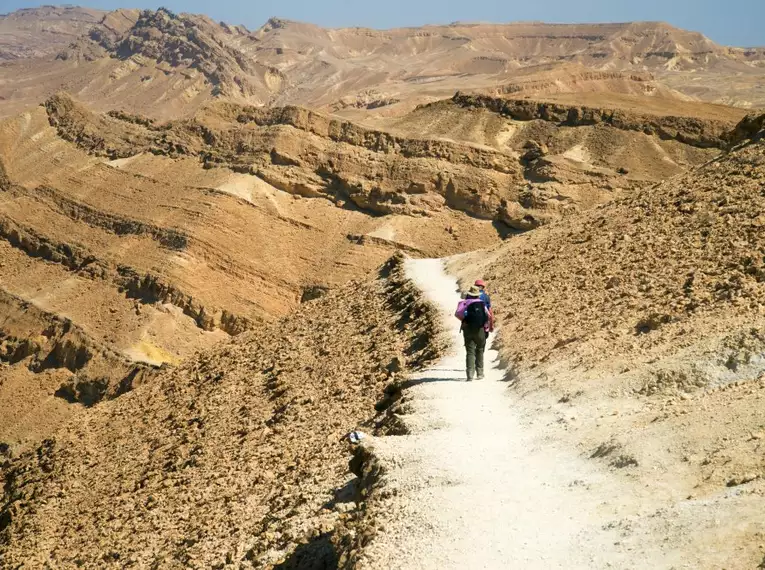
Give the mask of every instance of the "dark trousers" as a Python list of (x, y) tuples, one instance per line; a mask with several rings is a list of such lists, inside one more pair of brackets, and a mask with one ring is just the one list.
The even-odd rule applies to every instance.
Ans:
[(469, 329), (465, 328), (463, 331), (466, 353), (466, 366), (467, 378), (472, 379), (476, 374), (483, 377), (484, 369), (484, 356), (487, 334), (483, 328), (475, 329)]

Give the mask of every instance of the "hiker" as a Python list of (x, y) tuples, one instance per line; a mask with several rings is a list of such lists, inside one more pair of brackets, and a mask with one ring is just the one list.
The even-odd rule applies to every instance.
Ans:
[(466, 298), (459, 302), (455, 315), (461, 322), (460, 330), (463, 334), (466, 351), (466, 368), (467, 380), (471, 381), (475, 375), (479, 380), (484, 378), (484, 354), (486, 342), (489, 332), (493, 328), (491, 314), (481, 296), (481, 290), (474, 285), (467, 291)]

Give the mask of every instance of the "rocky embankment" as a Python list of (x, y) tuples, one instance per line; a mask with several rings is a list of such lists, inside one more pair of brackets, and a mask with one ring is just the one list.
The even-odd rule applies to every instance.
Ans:
[(459, 210), (484, 219), (495, 219), (503, 202), (516, 200), (518, 186), (522, 184), (522, 171), (516, 157), (500, 152), (447, 141), (406, 139), (323, 116), (307, 109), (293, 107), (266, 109), (223, 103), (189, 121), (180, 121), (157, 126), (130, 119), (93, 115), (67, 96), (59, 95), (45, 102), (50, 119), (62, 137), (95, 154), (120, 158), (146, 152), (174, 157), (194, 156), (208, 166), (224, 166), (238, 172), (250, 173), (287, 192), (310, 197), (324, 196), (338, 203), (350, 202), (369, 213), (425, 215), (432, 210), (444, 208)]
[[(595, 338), (643, 344), (668, 339), (663, 331), (670, 329), (689, 337), (688, 323), (722, 314), (755, 317), (763, 300), (763, 234), (759, 229), (764, 222), (761, 183), (765, 169), (762, 138), (764, 116), (746, 118), (737, 129), (741, 140), (733, 150), (689, 173), (597, 208), (577, 218), (500, 246), (501, 256), (512, 256), (514, 269), (509, 273), (499, 262), (490, 272), (500, 296), (506, 296), (507, 306), (527, 317), (503, 329), (510, 346), (515, 346), (531, 361), (555, 351)], [(515, 325), (522, 332), (520, 337), (510, 336)]]
[(89, 409), (34, 451), (6, 462), (3, 467), (4, 493), (0, 514), (0, 555), (6, 564), (56, 564), (100, 567), (151, 566), (215, 567), (233, 564), (248, 568), (320, 568), (344, 563), (355, 541), (353, 528), (360, 515), (355, 502), (365, 485), (347, 475), (347, 452), (342, 435), (355, 428), (375, 430), (374, 404), (397, 375), (431, 361), (439, 355), (438, 316), (403, 275), (401, 258), (394, 258), (382, 268), (378, 279), (352, 283), (333, 295), (303, 305), (294, 315), (205, 352), (117, 399)]

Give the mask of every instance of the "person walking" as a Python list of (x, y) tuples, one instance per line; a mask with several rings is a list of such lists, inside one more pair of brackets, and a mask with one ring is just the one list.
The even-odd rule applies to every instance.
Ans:
[(492, 327), (490, 311), (480, 297), (481, 293), (480, 289), (474, 285), (468, 291), (465, 299), (460, 301), (455, 312), (455, 317), (461, 321), (461, 331), (463, 335), (466, 352), (466, 370), (467, 380), (471, 381), (475, 375), (479, 380), (484, 378), (484, 354), (487, 336)]

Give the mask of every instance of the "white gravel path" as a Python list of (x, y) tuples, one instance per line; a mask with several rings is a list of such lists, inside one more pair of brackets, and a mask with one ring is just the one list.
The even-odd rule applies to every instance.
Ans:
[[(487, 353), (486, 380), (469, 382), (465, 380), (464, 352), (456, 320), (452, 315), (459, 298), (456, 281), (445, 274), (441, 260), (408, 260), (407, 273), (431, 300), (442, 308), (446, 325), (455, 332), (455, 351), (414, 379), (422, 382), (406, 391), (410, 413), (404, 417), (412, 435), (377, 438), (373, 445), (388, 470), (385, 488), (380, 491), (390, 497), (378, 519), (382, 527), (367, 548), (360, 569), (443, 569), (655, 568), (691, 568), (693, 562), (664, 544), (673, 531), (655, 540), (656, 523), (641, 524), (638, 520), (659, 512), (647, 490), (599, 468), (596, 462), (583, 458), (577, 450), (559, 449), (522, 426), (513, 412), (513, 406), (494, 350)], [(628, 527), (633, 523), (642, 528), (638, 533)]]

